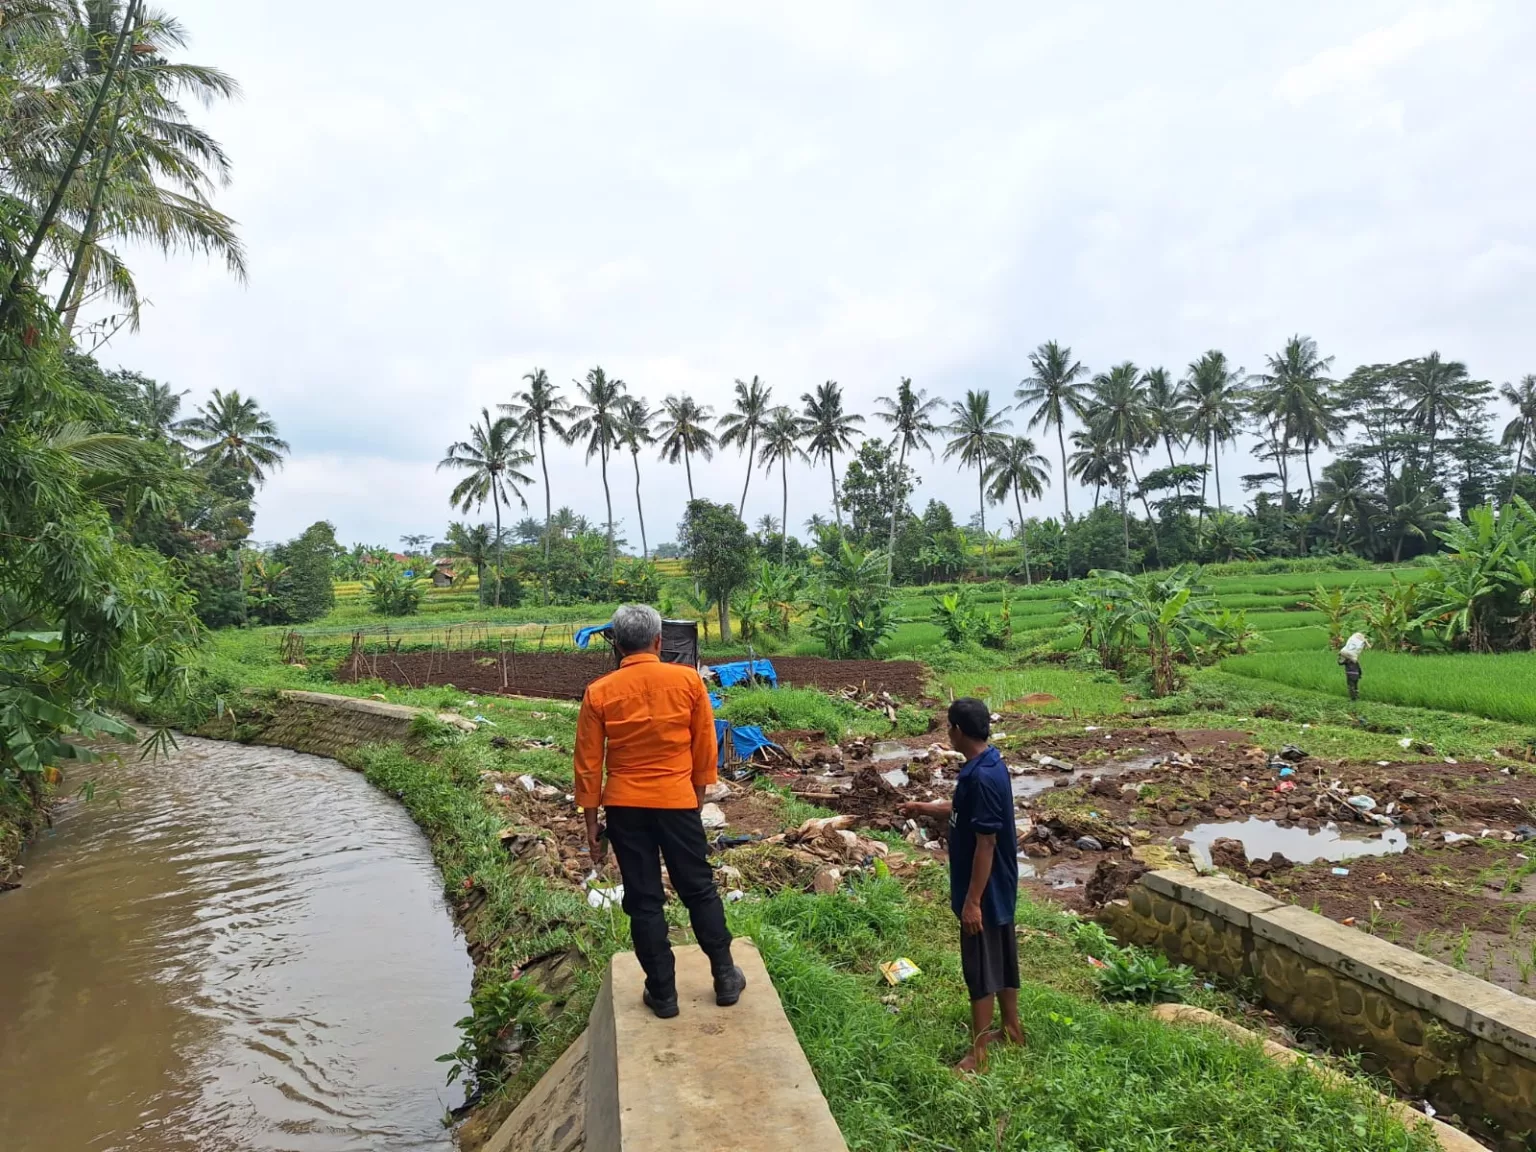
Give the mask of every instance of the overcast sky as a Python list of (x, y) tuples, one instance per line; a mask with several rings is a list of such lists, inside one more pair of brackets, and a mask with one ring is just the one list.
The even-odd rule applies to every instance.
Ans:
[[(867, 412), (905, 376), (945, 399), (979, 387), (1009, 403), (1036, 344), (1057, 338), (1096, 371), (1126, 359), (1178, 370), (1212, 346), (1253, 371), (1294, 332), (1313, 335), (1339, 370), (1439, 350), (1496, 383), (1536, 371), (1536, 68), (1536, 6), (1523, 1), (1414, 4), (1376, 2), (972, 4), (510, 4), (497, 0), (354, 4), (319, 0), (296, 23), (221, 0), (167, 0), (194, 37), (186, 58), (226, 68), (245, 86), (241, 102), (198, 114), (233, 155), (236, 182), (217, 201), (238, 220), (251, 255), (248, 287), (207, 261), (140, 255), (134, 265), (152, 306), (138, 335), (121, 335), (102, 355), (204, 397), (215, 387), (254, 395), (275, 417), (294, 454), (259, 495), (258, 539), (285, 538), (326, 517), (344, 540), (394, 544), (404, 532), (443, 532), (453, 478), (433, 466), (484, 405), (495, 406), (536, 365), (564, 383), (598, 364), (653, 401), (680, 390), (723, 410), (734, 379), (758, 374), (787, 402), (827, 378), (841, 382), (852, 410)], [(686, 495), (682, 472), (643, 457), (650, 541), (672, 540)], [(555, 501), (602, 520), (599, 473), (568, 448), (551, 458)], [(975, 508), (975, 479), (922, 457), (917, 504), (938, 495), (964, 519)], [(792, 528), (831, 503), (825, 469), (790, 471)], [(734, 451), (694, 470), (700, 493), (735, 500), (745, 463)], [(628, 458), (614, 477), (615, 512), (637, 544)], [(777, 477), (754, 477), (747, 520), (779, 509)], [(1229, 501), (1251, 460), (1223, 466)], [(1026, 512), (1060, 514), (1058, 490)]]

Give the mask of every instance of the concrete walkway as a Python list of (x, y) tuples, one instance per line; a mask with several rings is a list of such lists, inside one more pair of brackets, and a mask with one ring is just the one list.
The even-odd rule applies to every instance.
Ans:
[(708, 961), (696, 947), (677, 949), (680, 1016), (659, 1021), (642, 1003), (643, 974), (632, 952), (614, 956), (583, 1039), (556, 1064), (487, 1145), (486, 1152), (644, 1152), (846, 1152), (846, 1147), (756, 949), (747, 941), (738, 941), (734, 952), (749, 981), (740, 1003), (727, 1009), (715, 1005)]

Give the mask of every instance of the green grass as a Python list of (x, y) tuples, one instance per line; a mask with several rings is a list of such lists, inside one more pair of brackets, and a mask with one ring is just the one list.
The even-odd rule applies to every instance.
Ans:
[(889, 732), (890, 726), (884, 714), (862, 709), (850, 702), (837, 699), (815, 689), (771, 688), (742, 688), (729, 691), (717, 715), (734, 723), (761, 726), (768, 730), (783, 729), (809, 729), (822, 732), (832, 741), (847, 735)]
[(1255, 646), (1258, 652), (1265, 653), (1311, 650), (1332, 652), (1327, 627), (1310, 626), (1264, 631), (1262, 642)]
[[(757, 941), (792, 1024), (850, 1148), (865, 1152), (936, 1148), (970, 1152), (1089, 1149), (1130, 1152), (1150, 1149), (1213, 1152), (1431, 1149), (1427, 1135), (1407, 1133), (1364, 1088), (1332, 1088), (1299, 1065), (1283, 1066), (1213, 1031), (1166, 1026), (1140, 1010), (1108, 1006), (1091, 997), (1088, 967), (1070, 943), (1070, 917), (1021, 901), (1021, 1017), (1031, 1040), (1026, 1050), (997, 1048), (988, 1074), (968, 1080), (956, 1079), (949, 1067), (965, 1050), (968, 1012), (952, 916), (942, 901), (904, 890), (894, 881), (870, 880), (830, 897), (788, 892), (733, 907), (733, 928)], [(880, 984), (874, 965), (897, 956), (911, 957), (923, 974), (893, 992)]]
[[(1536, 653), (1527, 652), (1492, 655), (1445, 655), (1368, 652), (1362, 660), (1361, 692), (1363, 699), (1472, 715), (1524, 724), (1536, 724)], [(1269, 681), (1337, 697), (1347, 697), (1346, 683), (1332, 650), (1260, 652), (1226, 659), (1221, 666), (1224, 671), (1257, 680)]]
[(1273, 611), (1261, 611), (1247, 610), (1247, 621), (1250, 626), (1261, 632), (1290, 629), (1311, 625), (1326, 624), (1327, 618), (1324, 613), (1310, 610), (1296, 611), (1279, 610)]

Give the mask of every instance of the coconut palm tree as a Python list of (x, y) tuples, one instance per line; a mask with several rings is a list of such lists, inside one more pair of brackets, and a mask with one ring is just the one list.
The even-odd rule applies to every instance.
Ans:
[(781, 565), (787, 561), (787, 465), (794, 460), (808, 458), (801, 444), (806, 434), (805, 424), (789, 407), (779, 406), (771, 411), (761, 435), (761, 459), (769, 473), (776, 463), (781, 473), (782, 501), (780, 523), (786, 526), (781, 539)]
[(1124, 458), (1105, 436), (1099, 434), (1091, 427), (1075, 430), (1071, 438), (1076, 449), (1068, 460), (1069, 474), (1081, 484), (1094, 486), (1094, 511), (1099, 507), (1103, 486), (1118, 487), (1124, 468)]
[(1505, 427), (1502, 437), (1502, 443), (1506, 448), (1512, 445), (1518, 446), (1511, 479), (1510, 500), (1514, 498), (1519, 477), (1533, 438), (1536, 434), (1536, 375), (1528, 374), (1522, 378), (1517, 387), (1507, 383), (1500, 387), (1500, 396), (1515, 409), (1515, 416)]
[(745, 501), (755, 463), (757, 442), (766, 420), (772, 394), (771, 388), (754, 375), (749, 383), (736, 379), (734, 387), (734, 408), (720, 417), (717, 423), (719, 445), (723, 447), (736, 446), (738, 450), (745, 449), (748, 454), (747, 470), (737, 517), (743, 516)]
[(695, 498), (691, 474), (691, 456), (696, 455), (707, 461), (712, 458), (716, 444), (715, 436), (708, 426), (714, 419), (712, 408), (698, 405), (690, 396), (684, 394), (680, 396), (668, 395), (663, 402), (658, 428), (660, 455), (667, 462), (675, 465), (680, 457), (685, 465), (690, 503)]
[[(902, 475), (908, 453), (917, 447), (933, 453), (928, 438), (939, 431), (933, 415), (941, 407), (942, 401), (937, 397), (929, 398), (925, 390), (914, 389), (910, 378), (902, 377), (895, 398), (881, 397), (877, 402), (884, 410), (875, 414), (892, 429), (892, 446), (898, 450), (898, 475)], [(900, 501), (899, 484), (893, 490), (887, 558), (887, 579), (892, 573)]]
[(276, 424), (255, 400), (242, 397), (236, 389), (226, 394), (215, 388), (210, 400), (199, 407), (196, 414), (174, 426), (184, 437), (204, 445), (193, 452), (194, 461), (206, 467), (227, 466), (243, 474), (255, 484), (265, 483), (266, 469), (281, 467), (282, 459), (290, 450), (287, 442), (278, 437)]
[(170, 386), (151, 380), (145, 380), (141, 386), (139, 401), (140, 410), (139, 423), (143, 433), (149, 440), (166, 441), (170, 439), (170, 433), (177, 424), (183, 398), (190, 390), (173, 391)]
[(489, 499), (494, 509), (497, 571), (495, 606), (500, 607), (504, 533), (502, 528), (501, 506), (514, 496), (525, 511), (528, 505), (520, 487), (533, 481), (522, 469), (533, 462), (534, 456), (520, 445), (521, 439), (514, 420), (504, 416), (492, 419), (487, 408), (482, 408), (481, 420), (472, 426), (469, 439), (449, 445), (437, 467), (466, 472), (465, 476), (450, 494), (450, 504), (464, 512), (482, 505)]
[[(1155, 441), (1140, 373), (1134, 364), (1128, 361), (1094, 377), (1088, 415), (1090, 426), (1119, 452), (1125, 463), (1130, 478), (1141, 488), (1135, 465), (1135, 456)], [(1129, 533), (1129, 515), (1127, 498), (1126, 471), (1120, 475), (1120, 502), (1123, 521), (1126, 564), (1130, 564)], [(1156, 526), (1143, 492), (1141, 496), (1156, 548)]]
[[(1028, 423), (1029, 429), (1043, 423), (1047, 431), (1054, 425), (1057, 431), (1064, 477), (1068, 471), (1064, 424), (1069, 413), (1081, 419), (1083, 415), (1083, 390), (1088, 369), (1081, 363), (1072, 359), (1072, 349), (1053, 340), (1040, 345), (1030, 357), (1031, 375), (1025, 379), (1014, 394), (1021, 407), (1035, 406)], [(1063, 482), (1064, 517), (1070, 522), (1069, 486)]]
[(1322, 469), (1322, 481), (1319, 486), (1318, 499), (1322, 505), (1335, 519), (1334, 543), (1336, 547), (1343, 545), (1345, 522), (1353, 523), (1357, 534), (1368, 543), (1372, 526), (1371, 519), (1377, 510), (1369, 474), (1364, 462), (1353, 457), (1333, 461)]
[(1199, 533), (1203, 527), (1206, 499), (1206, 476), (1211, 473), (1214, 453), (1217, 508), (1222, 506), (1219, 466), (1221, 444), (1236, 439), (1243, 417), (1243, 390), (1244, 372), (1242, 368), (1232, 369), (1224, 353), (1213, 348), (1189, 364), (1183, 384), (1183, 406), (1188, 413), (1187, 422), (1188, 434), (1204, 444), (1206, 473), (1202, 477)]
[(989, 484), (988, 495), (994, 502), (1002, 503), (1011, 493), (1015, 501), (1027, 583), (1032, 583), (1026, 530), (1022, 502), (1024, 496), (1041, 497), (1049, 480), (1050, 462), (1037, 452), (1034, 440), (1026, 436), (1009, 436), (1002, 448), (987, 465), (985, 480)]
[[(957, 458), (967, 466), (974, 466), (977, 470), (981, 530), (985, 534), (986, 468), (1006, 446), (1008, 422), (1006, 417), (1008, 406), (993, 411), (989, 390), (968, 390), (964, 400), (950, 402), (951, 423), (945, 429), (952, 437), (944, 447), (943, 459)], [(991, 574), (984, 550), (983, 560), (987, 575)]]
[(1159, 367), (1146, 370), (1142, 377), (1148, 421), (1154, 439), (1161, 440), (1166, 449), (1170, 467), (1176, 466), (1173, 448), (1175, 441), (1182, 442), (1186, 434), (1187, 414), (1179, 388), (1165, 368)]
[(599, 457), (605, 495), (608, 565), (611, 573), (615, 556), (614, 520), (607, 470), (611, 454), (621, 444), (622, 400), (628, 387), (620, 378), (609, 379), (601, 367), (594, 367), (588, 372), (584, 381), (573, 381), (584, 403), (573, 405), (571, 411), (572, 422), (569, 427), (570, 442), (586, 439), (585, 458)]
[(522, 377), (528, 386), (522, 391), (515, 394), (511, 403), (500, 405), (500, 410), (513, 419), (520, 437), (535, 441), (542, 474), (546, 508), (544, 539), (544, 558), (547, 565), (550, 551), (549, 526), (551, 515), (552, 496), (547, 459), (547, 439), (551, 435), (563, 442), (567, 441), (567, 424), (573, 411), (557, 386), (553, 385), (544, 369), (536, 368)]
[(655, 438), (651, 429), (652, 413), (647, 402), (641, 398), (626, 394), (621, 400), (619, 433), (621, 441), (631, 452), (635, 475), (635, 490), (637, 513), (642, 541), (642, 559), (648, 559), (648, 551), (641, 493), (639, 462), (640, 448), (654, 443)]
[(802, 394), (802, 424), (807, 442), (808, 455), (813, 459), (826, 459), (830, 470), (835, 521), (841, 529), (840, 502), (835, 458), (838, 453), (848, 451), (864, 422), (863, 415), (844, 413), (842, 389), (835, 381), (828, 380), (817, 387), (815, 392)]
[[(129, 319), (136, 323), (140, 302), (132, 274), (105, 242), (115, 237), (168, 250), (192, 250), (219, 257), (238, 278), (245, 278), (245, 255), (232, 220), (212, 207), (210, 194), (229, 179), (229, 162), (217, 140), (188, 120), (180, 100), (188, 94), (206, 105), (239, 94), (236, 82), (214, 68), (171, 61), (170, 55), (186, 43), (185, 31), (177, 21), (140, 3), (90, 0), (84, 4), (56, 6), (65, 15), (44, 70), (31, 74), (27, 97), (7, 102), (15, 131), (3, 131), (6, 162), (0, 165), (0, 185), (25, 204), (55, 208), (31, 213), (47, 221), (38, 238), (63, 279), (57, 307), (69, 329), (87, 293), (105, 293), (126, 306)], [(59, 149), (79, 148), (70, 165)]]
[(1267, 357), (1268, 372), (1255, 377), (1258, 387), (1253, 396), (1253, 411), (1271, 424), (1275, 441), (1275, 456), (1281, 479), (1281, 515), (1285, 516), (1289, 495), (1288, 467), (1293, 444), (1300, 444), (1305, 452), (1310, 497), (1316, 499), (1310, 466), (1310, 449), (1318, 443), (1327, 444), (1333, 423), (1333, 406), (1327, 391), (1335, 382), (1326, 375), (1333, 362), (1333, 357), (1321, 357), (1314, 339), (1294, 335), (1279, 353)]
[(1486, 394), (1486, 385), (1471, 380), (1466, 365), (1456, 361), (1443, 361), (1438, 351), (1406, 364), (1402, 384), (1404, 395), (1410, 406), (1406, 416), (1413, 427), (1427, 438), (1428, 455), (1425, 473), (1432, 480), (1438, 479), (1435, 462), (1439, 431), (1448, 424), (1454, 424), (1459, 413)]

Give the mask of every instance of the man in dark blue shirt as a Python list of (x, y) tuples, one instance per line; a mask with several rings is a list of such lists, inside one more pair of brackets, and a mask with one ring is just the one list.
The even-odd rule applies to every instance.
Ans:
[(1018, 881), (1017, 846), (1011, 780), (997, 750), (989, 744), (991, 712), (983, 701), (972, 698), (955, 699), (948, 711), (950, 744), (967, 758), (958, 776), (952, 803), (908, 803), (900, 807), (903, 816), (947, 818), (952, 908), (961, 922), (961, 966), (971, 999), (972, 1050), (956, 1067), (961, 1072), (984, 1070), (988, 1044), (999, 1036), (993, 1028), (994, 1000), (1001, 1000), (1004, 1032), (1015, 1043), (1025, 1042), (1017, 1008), (1019, 983), (1017, 941), (1014, 923)]

